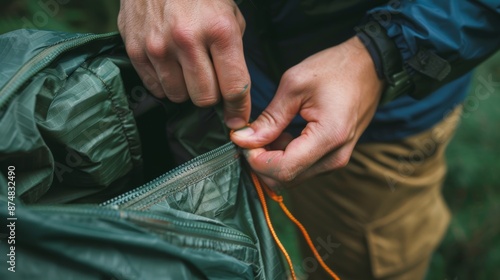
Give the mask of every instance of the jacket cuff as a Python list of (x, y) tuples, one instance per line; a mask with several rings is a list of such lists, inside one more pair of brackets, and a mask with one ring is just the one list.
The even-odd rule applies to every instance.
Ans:
[(373, 43), (371, 43), (371, 39), (364, 33), (363, 32), (359, 32), (355, 35), (359, 38), (366, 48), (372, 59), (375, 67), (376, 73), (379, 79), (384, 80), (385, 76), (383, 72), (381, 59), (379, 54)]
[(403, 62), (400, 51), (396, 46), (392, 39), (388, 37), (384, 28), (374, 21), (370, 21), (357, 27), (356, 28), (357, 35), (363, 43), (372, 57), (378, 77), (386, 81), (386, 87), (382, 94), (380, 104), (384, 104), (412, 91), (414, 87), (409, 74)]

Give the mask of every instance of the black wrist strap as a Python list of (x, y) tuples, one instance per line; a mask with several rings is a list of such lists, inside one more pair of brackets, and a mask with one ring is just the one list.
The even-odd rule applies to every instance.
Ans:
[[(411, 92), (413, 88), (413, 84), (408, 73), (405, 68), (399, 51), (392, 39), (387, 36), (385, 29), (381, 27), (376, 21), (371, 21), (356, 28), (357, 34), (365, 45), (372, 56), (375, 64), (378, 61), (380, 65), (376, 65), (377, 74), (386, 81), (386, 87), (381, 97), (380, 104), (384, 104), (395, 99), (400, 96)], [(379, 56), (375, 59), (375, 55)]]

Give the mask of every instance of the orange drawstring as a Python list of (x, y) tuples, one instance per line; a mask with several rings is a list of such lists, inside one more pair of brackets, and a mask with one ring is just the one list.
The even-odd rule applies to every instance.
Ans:
[(292, 279), (296, 279), (295, 273), (291, 259), (286, 250), (280, 241), (277, 235), (274, 230), (272, 223), (270, 219), (266, 202), (263, 192), (263, 188), (268, 196), (275, 201), (279, 203), (279, 205), (288, 218), (299, 228), (307, 243), (316, 258), (321, 266), (332, 278), (336, 280), (340, 280), (340, 278), (328, 267), (319, 254), (316, 249), (307, 231), (303, 225), (294, 217), (284, 204), (282, 196), (278, 195), (263, 183), (262, 184), (255, 173), (251, 170), (251, 177), (262, 205), (266, 221), (273, 237), (279, 248), (281, 250), (287, 261), (291, 271), (291, 275)]
[[(255, 173), (251, 170), (250, 174), (253, 182), (256, 188), (257, 193), (262, 206), (266, 221), (271, 233), (273, 238), (284, 256), (290, 268), (292, 280), (296, 280), (297, 279), (291, 259), (285, 248), (282, 244), (280, 240), (275, 231), (270, 218), (265, 197), (263, 191), (264, 190), (270, 198), (279, 203), (279, 205), (288, 218), (297, 226), (306, 240), (308, 245), (321, 266), (334, 280), (340, 280), (340, 278), (328, 267), (319, 254), (316, 249), (307, 231), (303, 225), (295, 218), (287, 208), (283, 201), (283, 196), (278, 195), (267, 186), (261, 182)], [(231, 135), (235, 130), (230, 130)], [(247, 126), (251, 126), (248, 123)]]
[(279, 248), (283, 254), (290, 268), (292, 280), (297, 280), (296, 276), (291, 259), (284, 246), (283, 246), (272, 225), (267, 206), (262, 187), (258, 178), (253, 171), (251, 174), (252, 180), (256, 188), (257, 193), (262, 206), (266, 221), (271, 233), (273, 238), (277, 244)]

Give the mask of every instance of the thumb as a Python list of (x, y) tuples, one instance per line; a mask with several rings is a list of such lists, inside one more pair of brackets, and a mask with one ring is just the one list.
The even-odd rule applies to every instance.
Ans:
[(237, 145), (244, 148), (256, 148), (265, 146), (270, 144), (278, 138), (296, 115), (299, 111), (300, 107), (300, 102), (298, 99), (290, 98), (284, 98), (285, 95), (278, 92), (268, 106), (255, 121), (248, 126), (231, 134), (231, 140)]

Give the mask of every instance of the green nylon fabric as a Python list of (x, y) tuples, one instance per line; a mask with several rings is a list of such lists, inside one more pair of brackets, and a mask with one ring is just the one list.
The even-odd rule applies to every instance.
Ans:
[[(49, 60), (51, 54), (59, 52), (63, 45), (46, 54), (42, 51), (61, 42), (71, 43), (68, 39), (85, 37), (77, 34), (70, 35), (53, 32), (18, 31), (0, 37), (0, 58), (2, 62), (0, 81), (0, 125), (2, 133), (2, 140), (0, 144), (0, 165), (14, 165), (18, 174), (17, 196), (26, 202), (31, 203), (39, 200), (49, 189), (66, 189), (69, 185), (73, 191), (71, 195), (76, 198), (97, 192), (141, 166), (140, 142), (133, 116), (128, 107), (127, 96), (124, 94), (119, 69), (111, 63), (101, 59), (89, 60), (97, 53), (103, 52), (111, 47), (99, 40), (95, 45), (80, 46), (55, 62)], [(72, 53), (79, 50), (83, 50), (77, 56)], [(20, 55), (20, 50), (24, 50), (24, 55)], [(36, 61), (32, 59), (41, 54)], [(118, 43), (115, 37), (113, 43)], [(73, 198), (68, 196), (66, 200)]]
[[(196, 158), (177, 169), (138, 189), (130, 191), (121, 200), (131, 199), (124, 203), (119, 200), (107, 202), (100, 206), (90, 205), (25, 206), (18, 207), (16, 215), (19, 221), (16, 231), (17, 249), (17, 270), (15, 274), (6, 270), (0, 270), (1, 279), (287, 279), (279, 254), (264, 222), (264, 217), (249, 177), (242, 171), (236, 148), (230, 143), (222, 147), (226, 149), (224, 154), (211, 154), (212, 158), (223, 157), (223, 162), (215, 164)], [(8, 209), (3, 196), (0, 202), (1, 209)], [(5, 253), (10, 250), (3, 242), (0, 246)], [(6, 219), (7, 215), (2, 211), (1, 219)], [(196, 172), (186, 175), (194, 167)], [(7, 263), (5, 254), (0, 259)]]
[[(8, 217), (16, 217), (15, 242), (15, 273), (5, 269), (0, 270), (0, 279), (286, 279), (287, 273), (264, 219), (264, 215), (253, 185), (234, 145), (227, 142), (227, 132), (217, 111), (196, 108), (191, 104), (176, 105), (154, 100), (155, 106), (146, 106), (131, 95), (140, 81), (126, 57), (118, 34), (96, 35), (22, 30), (0, 36), (0, 132), (0, 219), (6, 221)], [(15, 166), (16, 197), (7, 194), (8, 166)], [(178, 167), (145, 184), (148, 171), (157, 165), (162, 173), (169, 164)], [(167, 136), (154, 143), (147, 136), (156, 134), (157, 127), (166, 127)], [(170, 147), (167, 159), (160, 151), (155, 158), (155, 148), (152, 144)], [(10, 252), (12, 244), (1, 241), (1, 252)], [(139, 114), (133, 109), (139, 105), (150, 109)], [(157, 111), (163, 112), (166, 120), (157, 123)], [(2, 253), (0, 260), (4, 265), (12, 258)], [(15, 213), (8, 212), (8, 202), (15, 203)], [(11, 234), (3, 228), (2, 238)]]

